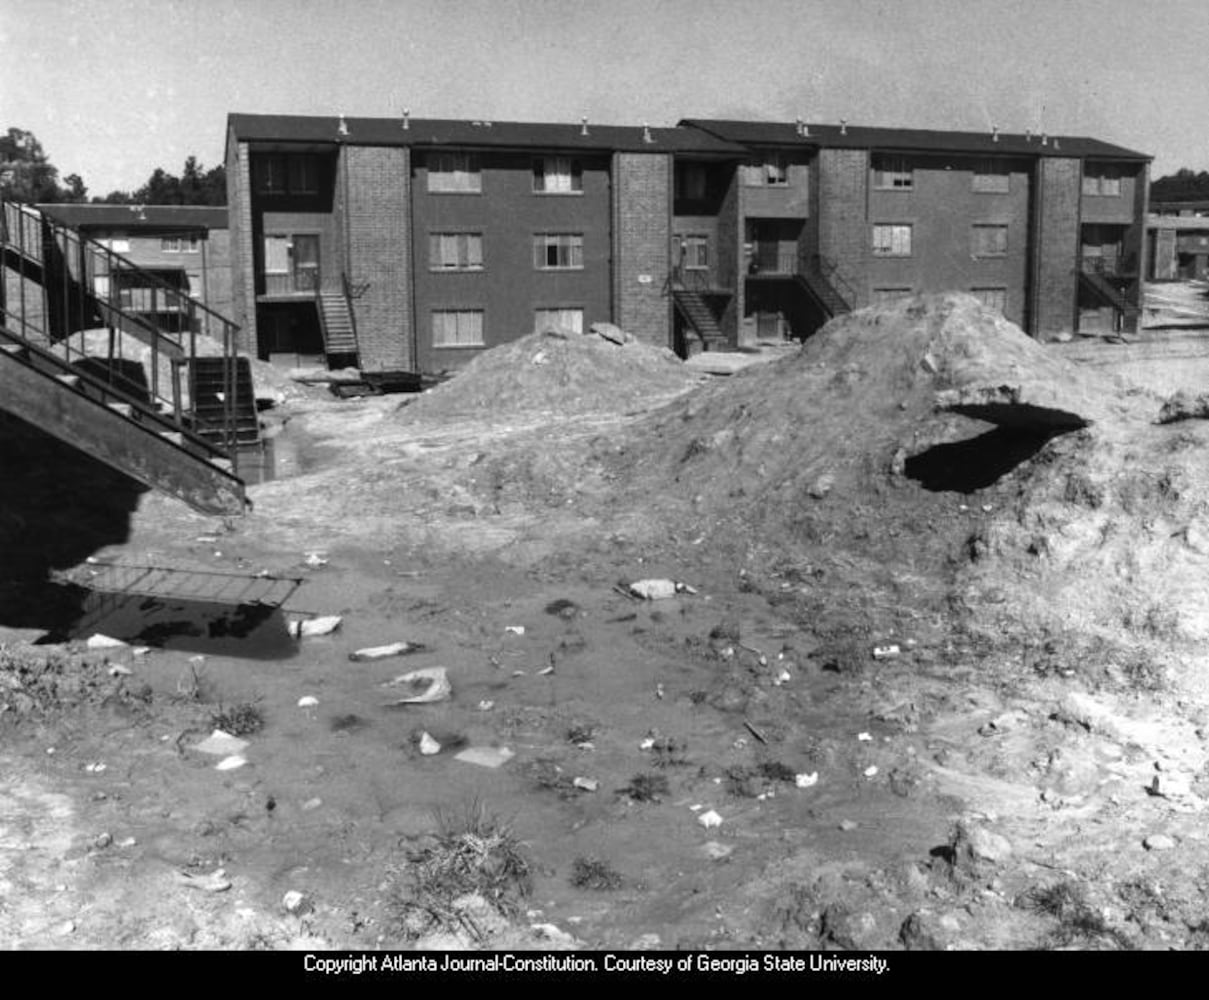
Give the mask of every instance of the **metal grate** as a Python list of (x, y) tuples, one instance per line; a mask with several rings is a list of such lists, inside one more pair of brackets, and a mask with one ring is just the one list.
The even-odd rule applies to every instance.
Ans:
[(301, 578), (239, 574), (216, 571), (176, 569), (161, 567), (99, 562), (91, 562), (70, 573), (67, 581), (97, 592), (109, 594), (139, 596), (223, 604), (281, 607), (305, 581)]

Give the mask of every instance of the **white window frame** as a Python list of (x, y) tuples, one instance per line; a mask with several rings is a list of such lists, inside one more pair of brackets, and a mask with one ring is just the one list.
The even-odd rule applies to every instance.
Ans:
[(534, 331), (540, 333), (551, 328), (557, 329), (567, 333), (582, 334), (584, 330), (584, 308), (579, 306), (570, 307), (546, 307), (536, 309), (534, 315)]
[(971, 255), (978, 259), (994, 259), (1008, 257), (1009, 241), (1009, 226), (1004, 223), (974, 223), (971, 229)]
[(432, 345), (434, 349), (455, 349), (476, 348), (485, 346), (484, 333), (484, 309), (433, 309), (432, 314)]
[(913, 167), (907, 157), (898, 155), (875, 154), (872, 158), (873, 186), (875, 190), (886, 191), (909, 191), (914, 189), (913, 176)]
[(180, 253), (182, 241), (179, 237), (161, 237), (161, 252), (166, 253)]
[(1103, 197), (1120, 197), (1122, 192), (1122, 173), (1119, 167), (1109, 164), (1087, 164), (1084, 168), (1082, 191), (1084, 195)]
[(681, 239), (681, 243), (684, 250), (684, 261), (683, 265), (686, 270), (708, 270), (710, 266), (709, 259), (709, 236), (705, 234), (686, 234)]
[(872, 227), (872, 256), (880, 258), (908, 258), (913, 256), (913, 223), (875, 223)]
[[(534, 266), (536, 270), (584, 270), (584, 235), (580, 233), (536, 233), (534, 237)], [(553, 251), (556, 263), (550, 263), (551, 251)]]
[(583, 172), (582, 163), (576, 158), (560, 155), (539, 157), (534, 160), (533, 177), (533, 190), (535, 194), (552, 195), (583, 195)]
[(431, 193), (456, 194), (482, 194), (482, 176), (481, 161), (478, 154), (463, 152), (430, 152), (427, 158), (427, 190)]
[(460, 271), (484, 271), (483, 243), (482, 232), (458, 232), (429, 232), (429, 269), (437, 272)]

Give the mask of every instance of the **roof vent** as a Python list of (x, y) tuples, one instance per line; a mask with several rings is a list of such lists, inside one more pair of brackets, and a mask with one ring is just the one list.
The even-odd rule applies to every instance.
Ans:
[(1060, 147), (1059, 139), (1055, 137), (1053, 144), (1054, 149), (1057, 151)]
[(1048, 138), (1046, 133), (1041, 133), (1040, 144), (1045, 147), (1048, 143)]
[(800, 137), (803, 133), (803, 119), (799, 116), (795, 121), (795, 133)]
[(847, 119), (840, 119), (840, 135), (847, 135)]
[(642, 141), (648, 144), (653, 143), (654, 139), (650, 131), (649, 124), (645, 122), (643, 124), (643, 132)]
[(999, 142), (999, 127), (996, 125), (992, 125), (992, 142)]
[(349, 129), (344, 115), (342, 113), (339, 117), (338, 132), (340, 136), (347, 136), (349, 133)]
[(405, 131), (409, 130), (410, 109), (407, 108), (403, 109), (402, 124), (402, 129)]
[(1026, 129), (1025, 134), (1025, 139), (1026, 143), (1031, 142), (1032, 138), (1032, 129)]
[(588, 122), (587, 117), (581, 117), (581, 128), (580, 133), (583, 137), (589, 135)]

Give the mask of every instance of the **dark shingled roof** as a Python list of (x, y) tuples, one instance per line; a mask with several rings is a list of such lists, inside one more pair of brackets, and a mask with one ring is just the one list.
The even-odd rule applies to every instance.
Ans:
[(55, 203), (36, 206), (42, 211), (66, 225), (78, 228), (173, 230), (207, 230), (228, 228), (228, 211), (226, 207), (161, 205), (127, 205)]
[(807, 123), (808, 136), (798, 135), (796, 123), (720, 120), (691, 118), (682, 120), (680, 125), (698, 128), (727, 141), (752, 146), (785, 146), (868, 149), (1031, 156), (1085, 157), (1109, 159), (1151, 160), (1149, 155), (1089, 138), (1049, 135), (1044, 146), (1039, 135), (1029, 136), (999, 132), (997, 141), (990, 131), (971, 132), (888, 128), (849, 125), (842, 131), (840, 125)]
[(686, 127), (663, 128), (588, 124), (585, 136), (582, 124), (534, 123), (409, 118), (407, 129), (403, 128), (404, 118), (344, 118), (347, 134), (339, 134), (339, 116), (257, 115), (231, 113), (228, 119), (230, 133), (237, 141), (258, 142), (342, 143), (359, 145), (481, 147), (593, 151), (672, 152), (707, 155), (743, 156), (747, 150), (703, 131)]

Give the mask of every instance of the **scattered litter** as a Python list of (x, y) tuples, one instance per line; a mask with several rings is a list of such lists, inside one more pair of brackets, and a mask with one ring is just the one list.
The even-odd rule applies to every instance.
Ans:
[(696, 594), (697, 590), (689, 585), (668, 579), (644, 579), (628, 584), (629, 593), (637, 597), (648, 600), (657, 600), (670, 598), (679, 593)]
[(246, 765), (248, 762), (246, 758), (240, 755), (233, 755), (225, 758), (218, 763), (215, 767), (216, 770), (225, 771), (237, 769)]
[(648, 737), (640, 742), (639, 747), (640, 750), (647, 751), (652, 750), (656, 742), (654, 737)]
[(767, 737), (751, 723), (745, 720), (744, 723), (745, 728), (762, 744), (767, 744)]
[(713, 809), (699, 815), (697, 819), (700, 824), (707, 829), (717, 827), (722, 824), (723, 818)]
[(480, 701), (477, 706), (478, 710), (485, 712), (494, 709), (495, 701), (485, 699)]
[(902, 652), (898, 644), (890, 644), (888, 645), (875, 647), (873, 651), (873, 655), (875, 659), (884, 659), (896, 657)]
[(102, 773), (107, 769), (107, 765), (101, 762), (96, 762), (94, 763), (90, 763), (85, 766), (84, 770), (89, 773)]
[(307, 619), (297, 619), (289, 623), (289, 632), (294, 638), (313, 637), (327, 635), (339, 630), (342, 624), (342, 616), (323, 616)]
[(873, 737), (869, 732), (862, 732), (857, 735), (858, 741), (865, 742), (872, 741)]
[(845, 832), (850, 832), (856, 829), (858, 825), (855, 821), (849, 820), (843, 820), (839, 825), (840, 829)]
[(733, 851), (733, 847), (714, 841), (707, 841), (701, 848), (702, 853), (712, 860), (720, 860), (729, 856)]
[(594, 792), (598, 790), (599, 786), (599, 781), (595, 779), (580, 777), (575, 777), (572, 782), (573, 786), (589, 792)]
[(219, 729), (215, 729), (209, 737), (193, 746), (195, 750), (217, 756), (228, 756), (241, 754), (250, 745), (248, 741), (238, 738)]
[(416, 670), (399, 676), (380, 685), (384, 687), (405, 687), (414, 692), (411, 696), (397, 700), (392, 704), (427, 704), (446, 700), (451, 696), (452, 690), (445, 667), (433, 667)]
[(655, 691), (655, 695), (657, 699), (662, 700), (665, 698), (665, 692), (664, 687), (662, 683), (657, 683)]
[(878, 766), (872, 765), (865, 769), (863, 773), (865, 777), (870, 778), (874, 777), (878, 772)]
[(427, 756), (435, 755), (439, 753), (441, 749), (441, 744), (426, 731), (421, 733), (418, 742), (418, 746), (421, 754)]
[(135, 846), (137, 842), (134, 837), (126, 837), (116, 845), (120, 848), (129, 848)]
[(282, 906), (289, 913), (296, 915), (301, 915), (307, 912), (312, 908), (310, 902), (304, 893), (294, 890), (285, 893), (282, 900)]
[(131, 649), (132, 654), (138, 658), (147, 654), (151, 651), (151, 647), (147, 646), (136, 646)]
[(299, 708), (311, 708), (319, 706), (319, 700), (313, 696), (303, 696), (297, 703)]
[(782, 669), (773, 680), (774, 686), (780, 686), (790, 681), (792, 677), (788, 670)]
[(498, 768), (514, 756), (514, 752), (505, 747), (471, 747), (456, 754), (455, 759), (490, 768)]
[(307, 552), (304, 561), (309, 568), (319, 568), (328, 565), (328, 560), (321, 552)]
[(112, 835), (107, 832), (103, 832), (96, 837), (93, 842), (93, 846), (99, 849), (104, 849), (110, 846), (113, 842)]
[(107, 672), (109, 676), (115, 678), (121, 676), (131, 676), (134, 672), (129, 668), (119, 664), (112, 664), (109, 668)]
[(819, 777), (818, 772), (800, 773), (795, 775), (795, 785), (799, 788), (805, 788), (812, 787), (817, 784)]
[(302, 803), (301, 808), (304, 811), (311, 811), (322, 806), (322, 800), (318, 797), (314, 797)]
[(514, 625), (510, 626), (506, 626), (505, 631), (522, 637), (525, 633), (525, 626), (521, 625)]
[(422, 644), (402, 641), (382, 646), (365, 648), (349, 654), (350, 661), (357, 662), (370, 661), (425, 651), (426, 647)]
[(88, 638), (85, 645), (90, 649), (100, 649), (123, 648), (128, 645), (124, 641), (97, 633)]
[(196, 666), (200, 666), (205, 663), (206, 658), (203, 654), (198, 654), (188, 658), (188, 663)]
[(1143, 842), (1143, 846), (1148, 850), (1153, 851), (1160, 851), (1173, 849), (1176, 845), (1175, 839), (1165, 834), (1153, 834), (1146, 837)]
[(540, 670), (537, 674), (539, 676), (544, 676), (553, 674), (555, 671), (555, 666), (552, 664)]
[(188, 887), (214, 893), (223, 892), (231, 888), (231, 883), (226, 877), (224, 869), (220, 868), (207, 875), (196, 875), (181, 871), (175, 872), (178, 883)]

